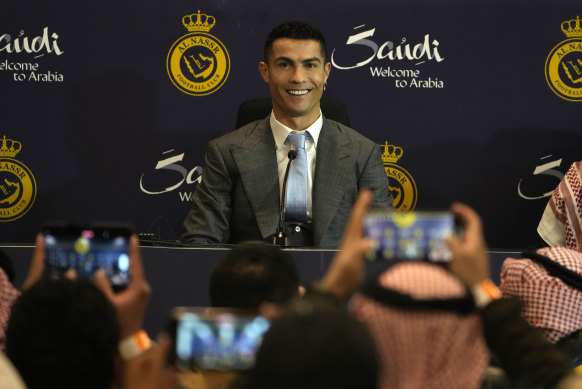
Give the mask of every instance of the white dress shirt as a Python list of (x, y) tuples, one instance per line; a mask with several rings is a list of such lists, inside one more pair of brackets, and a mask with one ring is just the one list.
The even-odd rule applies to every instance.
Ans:
[[(315, 169), (317, 143), (322, 127), (323, 121), (321, 111), (320, 115), (316, 121), (305, 130), (309, 135), (306, 139), (305, 147), (306, 151), (308, 168), (308, 181), (307, 188), (308, 192), (307, 199), (307, 221), (311, 223), (312, 213), (312, 194), (313, 180)], [(281, 196), (285, 173), (288, 161), (288, 151), (294, 148), (287, 139), (288, 134), (293, 130), (278, 121), (273, 112), (271, 112), (270, 123), (276, 145), (276, 155), (278, 166), (279, 184), (280, 194)]]

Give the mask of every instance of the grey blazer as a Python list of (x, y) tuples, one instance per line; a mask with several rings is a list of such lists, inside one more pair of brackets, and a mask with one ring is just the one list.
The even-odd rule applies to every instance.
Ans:
[[(278, 224), (280, 204), (279, 181), (276, 157), (276, 147), (268, 118), (256, 121), (209, 142), (206, 153), (202, 179), (193, 196), (193, 204), (184, 222), (185, 232), (181, 241), (190, 244), (236, 243), (246, 240), (262, 240), (275, 233)], [(388, 190), (388, 179), (382, 164), (379, 146), (354, 130), (337, 122), (324, 118), (316, 152), (316, 165), (312, 193), (312, 223), (315, 246), (333, 248), (339, 244), (353, 204), (360, 188), (367, 187), (373, 191), (375, 207), (392, 207), (393, 199)]]

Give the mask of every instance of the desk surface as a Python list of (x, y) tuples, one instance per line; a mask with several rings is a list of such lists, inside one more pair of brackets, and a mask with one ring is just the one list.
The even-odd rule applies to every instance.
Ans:
[[(164, 326), (168, 314), (172, 307), (179, 306), (209, 306), (208, 281), (214, 264), (222, 257), (228, 248), (181, 248), (147, 247), (141, 247), (142, 255), (146, 276), (152, 288), (152, 293), (145, 319), (144, 327), (151, 336), (155, 336)], [(336, 250), (289, 249), (297, 264), (300, 274), (302, 284), (306, 285), (313, 281), (321, 278), (327, 270)], [(13, 260), (16, 275), (15, 280), (15, 285), (20, 287), (27, 273), (30, 260), (33, 250), (33, 246), (18, 246), (0, 245), (1, 249)], [(520, 257), (520, 250), (508, 251), (490, 251), (490, 263), (492, 279), (498, 284), (501, 264), (508, 257)], [(369, 263), (367, 267), (367, 276), (373, 276), (389, 266), (387, 263)]]

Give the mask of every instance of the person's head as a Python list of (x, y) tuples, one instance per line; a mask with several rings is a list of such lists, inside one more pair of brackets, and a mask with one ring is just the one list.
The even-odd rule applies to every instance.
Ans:
[(256, 356), (255, 365), (243, 379), (238, 388), (251, 389), (349, 389), (353, 388), (364, 389), (376, 389), (378, 380), (378, 363), (374, 343), (366, 327), (340, 307), (323, 300), (310, 298), (295, 300), (279, 317), (272, 321), (271, 327), (265, 335)]
[(223, 307), (253, 309), (258, 309), (264, 303), (273, 303), (279, 305), (286, 303), (298, 295), (299, 281), (299, 272), (291, 255), (275, 246), (259, 241), (252, 241), (239, 244), (227, 253), (217, 264), (213, 270), (210, 279), (210, 299), (212, 307)]
[(290, 127), (297, 130), (303, 130), (311, 124), (319, 117), (320, 109), (320, 100), (331, 69), (331, 63), (327, 61), (327, 49), (324, 37), (318, 29), (304, 22), (294, 21), (282, 24), (274, 28), (269, 35), (264, 46), (264, 59), (258, 64), (261, 75), (265, 82), (269, 84), (274, 113), (277, 120)]
[(268, 63), (270, 55), (272, 54), (273, 44), (276, 40), (286, 38), (296, 40), (312, 40), (319, 43), (321, 57), (324, 62), (327, 60), (327, 48), (325, 39), (323, 35), (316, 27), (301, 21), (290, 21), (276, 26), (269, 34), (264, 44), (264, 62)]
[[(514, 296), (520, 298), (524, 303), (522, 310), (522, 314), (529, 323), (540, 330), (548, 340), (555, 343), (575, 332), (582, 329), (582, 311), (576, 308), (582, 306), (582, 291), (566, 284), (562, 279), (553, 275), (540, 263), (528, 258), (519, 259), (507, 258), (502, 265), (500, 289), (504, 296)], [(575, 273), (582, 276), (582, 253), (575, 250), (562, 247), (546, 247), (535, 251)], [(574, 336), (570, 338), (576, 339), (578, 337)]]
[(89, 388), (100, 389), (109, 388), (113, 383), (114, 366), (119, 338), (119, 329), (115, 309), (103, 294), (90, 282), (63, 280), (56, 281), (41, 280), (23, 293), (14, 303), (6, 334), (6, 354), (18, 370), (29, 389), (42, 388)]
[(350, 307), (352, 313), (367, 324), (376, 342), (381, 362), (380, 388), (460, 388), (479, 387), (489, 362), (489, 353), (484, 339), (480, 317), (475, 311), (472, 299), (463, 283), (456, 277), (442, 267), (430, 263), (410, 262), (394, 265), (382, 274), (377, 281), (364, 288), (363, 293), (355, 296)]

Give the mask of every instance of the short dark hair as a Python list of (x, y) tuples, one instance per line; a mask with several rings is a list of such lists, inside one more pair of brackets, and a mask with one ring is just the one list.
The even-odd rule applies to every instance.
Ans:
[(24, 292), (14, 303), (6, 332), (6, 354), (19, 372), (29, 389), (46, 388), (84, 388), (101, 389), (108, 388), (113, 384), (115, 362), (120, 333), (115, 310), (107, 298), (91, 283), (84, 281), (63, 280), (42, 280)]
[(271, 53), (273, 44), (275, 40), (285, 38), (300, 40), (314, 40), (320, 43), (321, 53), (325, 62), (327, 55), (327, 47), (325, 39), (323, 35), (316, 27), (301, 21), (291, 21), (279, 25), (270, 32), (264, 45), (264, 61), (267, 62)]
[(298, 298), (278, 317), (271, 322), (271, 327), (265, 335), (256, 356), (256, 365), (236, 382), (235, 389), (349, 389), (353, 388), (366, 389), (376, 389), (378, 384), (379, 364), (377, 353), (371, 334), (365, 325), (347, 313), (343, 306), (328, 302), (324, 299)]
[(582, 351), (582, 330), (579, 329), (573, 332), (558, 340), (555, 344), (567, 354), (570, 359), (574, 362), (578, 362)]
[(298, 294), (299, 278), (299, 272), (291, 255), (275, 246), (259, 241), (250, 241), (241, 243), (228, 252), (218, 263), (213, 270), (210, 279), (210, 297), (211, 305), (215, 307), (224, 307), (256, 309), (264, 302), (283, 304), (289, 301)]

